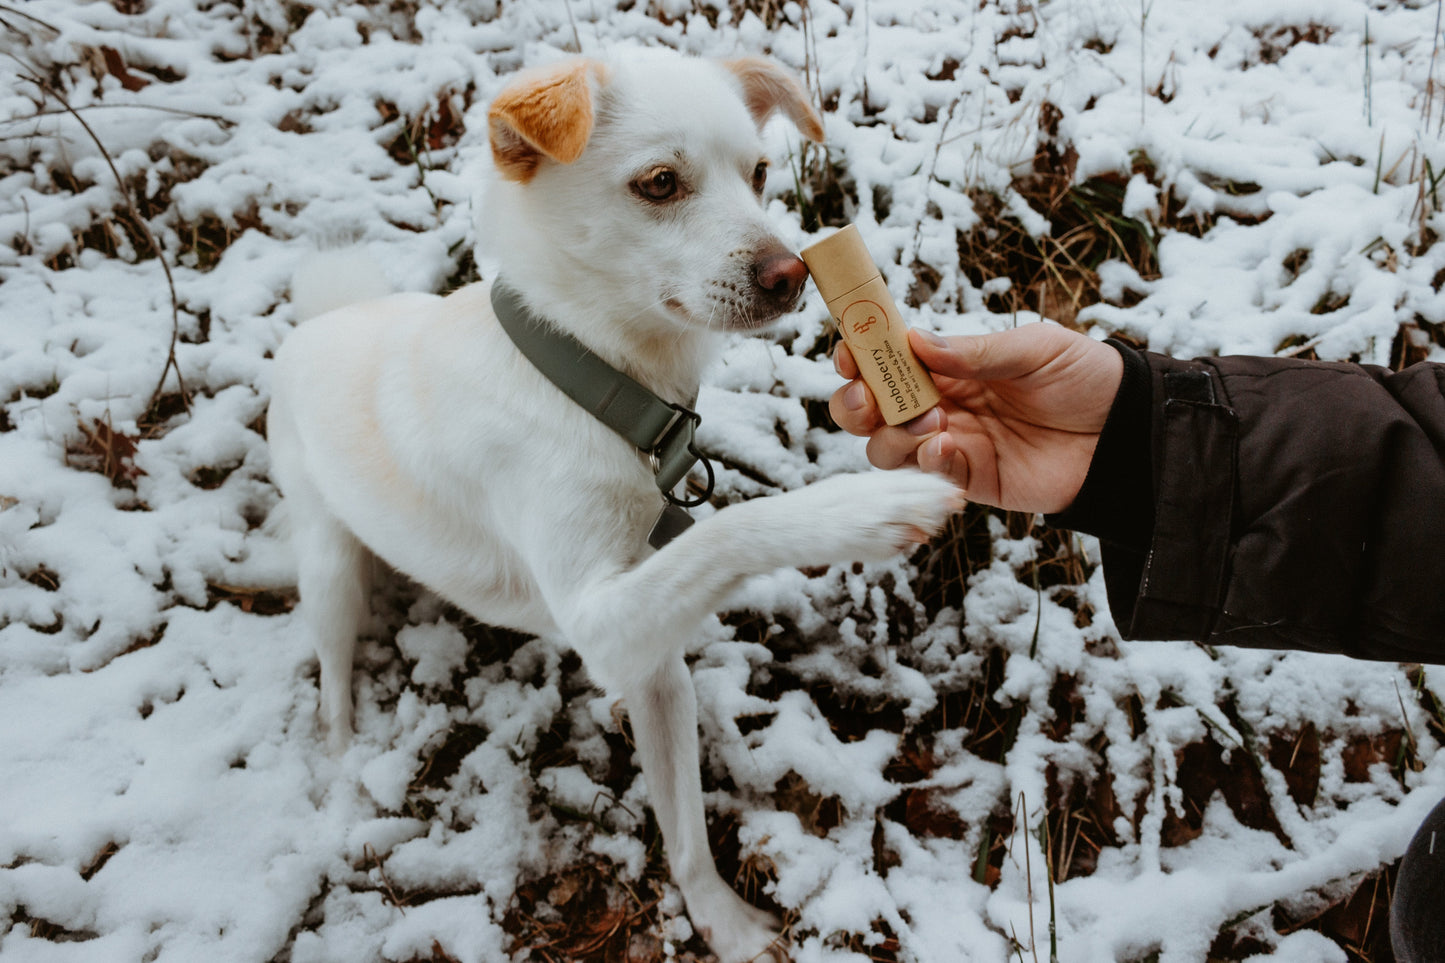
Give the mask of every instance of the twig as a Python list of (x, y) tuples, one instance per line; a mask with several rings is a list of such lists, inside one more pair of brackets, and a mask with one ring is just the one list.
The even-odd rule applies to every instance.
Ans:
[(575, 48), (578, 54), (582, 53), (582, 46), (580, 40), (580, 36), (577, 27), (571, 4), (571, 0), (564, 0), (565, 6), (573, 35)]
[(385, 873), (384, 868), (378, 854), (372, 844), (368, 843), (363, 846), (363, 858), (369, 858), (376, 872), (388, 900), (405, 916), (405, 901), (398, 897)]
[[(1058, 948), (1054, 874), (1050, 859), (1046, 856), (1044, 863), (1049, 901), (1049, 911), (1050, 963), (1059, 963)], [(1047, 811), (1045, 811), (1041, 824), (1042, 835), (1041, 845), (1047, 855), (1051, 845), (1050, 835), (1048, 831), (1048, 824)]]
[[(1021, 791), (1018, 806), (1018, 825), (1023, 825), (1027, 894), (1029, 923), (1030, 949), (1034, 963), (1038, 963), (1036, 934), (1033, 909), (1034, 900), (1029, 841), (1029, 833), (1027, 827), (1027, 815), (1026, 796)], [(1045, 854), (1045, 864), (1047, 867), (1047, 854)]]
[[(55, 34), (59, 35), (61, 31), (53, 25), (18, 8), (8, 5), (0, 5), (0, 9), (6, 13), (14, 14), (32, 22), (50, 31)], [(5, 23), (8, 28), (20, 34), (18, 29), (6, 22), (0, 21)]]
[(1033, 587), (1036, 593), (1036, 619), (1031, 642), (1029, 656), (1031, 660), (1036, 658), (1040, 634), (1042, 614), (1042, 590), (1039, 575), (1038, 545), (1036, 541), (1035, 546), (1035, 556), (1032, 574)]
[(1020, 962), (1021, 963), (1026, 963), (1023, 958), (1023, 944), (1018, 940), (1015, 926), (1011, 920), (1010, 925), (1010, 935), (1011, 947)]
[(147, 223), (141, 216), (110, 154), (96, 133), (76, 109), (71, 106), (66, 98), (37, 75), (22, 72), (22, 78), (34, 84), (46, 95), (54, 98), (81, 126), (100, 152), (116, 181), (119, 190), (134, 223), (143, 234), (161, 266), (166, 278), (170, 294), (172, 315), (172, 329), (166, 362), (156, 386), (147, 404), (146, 411), (152, 411), (159, 401), (169, 372), (175, 369), (181, 400), (188, 412), (189, 403), (182, 375), (176, 357), (176, 347), (179, 337), (179, 311), (178, 298), (172, 274), (163, 252)]
[[(234, 127), (236, 122), (227, 118), (216, 115), (163, 106), (137, 103), (135, 104), (92, 104), (79, 108), (73, 108), (69, 111), (73, 113), (78, 110), (113, 109), (143, 109), (170, 113), (214, 122), (224, 128)], [(66, 114), (67, 110), (39, 110), (30, 114), (12, 117), (0, 117), (0, 123), (16, 123), (45, 117)]]
[(1412, 754), (1416, 751), (1417, 747), (1416, 739), (1408, 716), (1400, 689), (1396, 680), (1395, 688), (1404, 726), (1404, 731), (1409, 748)]
[(1370, 52), (1371, 41), (1369, 18), (1366, 14), (1364, 25), (1363, 49), (1364, 57), (1363, 88), (1363, 108), (1368, 126), (1373, 127), (1372, 71)]
[(1145, 73), (1146, 37), (1147, 19), (1152, 6), (1152, 2), (1146, 4), (1145, 0), (1140, 0), (1140, 45), (1139, 68), (1140, 110), (1140, 123), (1142, 128), (1146, 122), (1146, 98), (1147, 94)]
[[(952, 101), (948, 107), (947, 113), (940, 127), (939, 138), (936, 144), (925, 185), (925, 190), (935, 182), (937, 165), (948, 128), (954, 117), (955, 112), (962, 101), (964, 95), (961, 91)], [(919, 258), (921, 247), (921, 234), (923, 223), (921, 218), (915, 229), (912, 260), (916, 262)]]
[[(1437, 13), (1434, 28), (1432, 51), (1427, 73), (1425, 114), (1423, 130), (1428, 134), (1433, 108), (1436, 85), (1434, 78), (1435, 66), (1440, 47), (1442, 4), (1442, 0), (1437, 0)], [(1445, 107), (1442, 107), (1441, 124), (1441, 129), (1445, 129)]]
[[(419, 185), (427, 194), (433, 203), (434, 212), (440, 214), (442, 203), (425, 183), (425, 176), (427, 169), (423, 163), (416, 148), (410, 125), (403, 125), (402, 130), (402, 136), (410, 156), (418, 171)], [(418, 121), (424, 125), (426, 117), (424, 113)], [(430, 159), (430, 152), (428, 148), (428, 156)]]
[(862, 87), (862, 102), (865, 113), (869, 110), (870, 102), (867, 65), (868, 63), (870, 36), (870, 24), (871, 18), (867, 0), (863, 0), (863, 26)]

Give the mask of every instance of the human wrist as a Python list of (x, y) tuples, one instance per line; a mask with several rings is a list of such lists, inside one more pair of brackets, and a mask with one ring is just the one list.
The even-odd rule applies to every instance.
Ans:
[(1151, 450), (1152, 421), (1151, 416), (1152, 381), (1148, 364), (1140, 353), (1111, 338), (1104, 342), (1118, 352), (1123, 364), (1122, 376), (1079, 491), (1067, 509), (1046, 516), (1046, 523), (1095, 535), (1105, 541), (1143, 550), (1148, 544), (1154, 520)]

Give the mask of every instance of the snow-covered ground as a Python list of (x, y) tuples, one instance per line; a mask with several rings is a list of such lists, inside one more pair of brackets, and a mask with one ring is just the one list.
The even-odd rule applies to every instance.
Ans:
[[(359, 240), (381, 256), (396, 287), (436, 291), (470, 274), (472, 197), (486, 170), (484, 104), (523, 63), (659, 43), (703, 55), (771, 54), (806, 75), (820, 102), (843, 200), (916, 324), (975, 333), (1034, 319), (1005, 305), (1011, 282), (960, 264), (959, 237), (988, 238), (979, 198), (992, 194), (1034, 235), (1051, 227), (1024, 190), (1038, 153), (1078, 184), (1117, 186), (1117, 230), (1157, 238), (1157, 256), (1099, 267), (1101, 301), (1078, 312), (1076, 324), (1175, 354), (1290, 353), (1391, 364), (1405, 354), (1443, 360), (1445, 247), (1435, 179), (1445, 170), (1439, 3), (1347, 0), (999, 0), (490, 0), (290, 3), (285, 0), (32, 0), (0, 4), (0, 919), (0, 959), (24, 961), (488, 961), (519, 957), (585, 901), (571, 890), (585, 866), (657, 905), (632, 948), (636, 960), (698, 953), (676, 892), (666, 883), (616, 707), (587, 687), (575, 663), (546, 642), (495, 636), (400, 583), (379, 593), (376, 633), (359, 657), (357, 742), (343, 759), (328, 759), (316, 739), (314, 663), (292, 613), (290, 561), (264, 521), (277, 502), (262, 434), (269, 357), (294, 321), (286, 293), (293, 264), (318, 239)], [(1348, 936), (1309, 921), (1392, 862), (1445, 787), (1440, 720), (1429, 713), (1445, 670), (1119, 639), (1105, 605), (1095, 545), (977, 510), (934, 549), (887, 564), (785, 572), (752, 581), (694, 645), (709, 810), (741, 875), (790, 920), (798, 960), (1040, 960), (1090, 961), (1239, 959), (1345, 961)], [(830, 430), (820, 405), (835, 387), (817, 293), (766, 338), (733, 343), (701, 395), (702, 443), (720, 459), (719, 504), (866, 467), (861, 441)], [(789, 128), (777, 123), (768, 203), (786, 239), (806, 245), (794, 174), (828, 192)], [(174, 276), (179, 381), (167, 362), (174, 320), (168, 278), (115, 183), (119, 174)]]

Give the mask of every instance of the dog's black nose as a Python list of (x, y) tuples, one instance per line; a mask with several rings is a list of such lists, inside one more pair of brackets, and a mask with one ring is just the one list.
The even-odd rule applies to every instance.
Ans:
[(786, 251), (776, 250), (762, 254), (754, 264), (754, 273), (759, 287), (772, 299), (783, 304), (790, 305), (796, 300), (808, 276), (806, 265), (798, 256)]

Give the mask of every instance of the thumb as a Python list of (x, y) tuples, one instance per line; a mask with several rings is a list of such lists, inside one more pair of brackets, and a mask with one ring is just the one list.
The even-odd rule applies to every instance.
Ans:
[(1066, 345), (1057, 342), (1056, 333), (1062, 333), (1067, 339), (1068, 331), (1052, 325), (1032, 324), (1006, 331), (982, 335), (942, 337), (918, 328), (909, 331), (910, 344), (929, 371), (954, 379), (995, 380), (1018, 378), (1037, 370), (1063, 351)]

